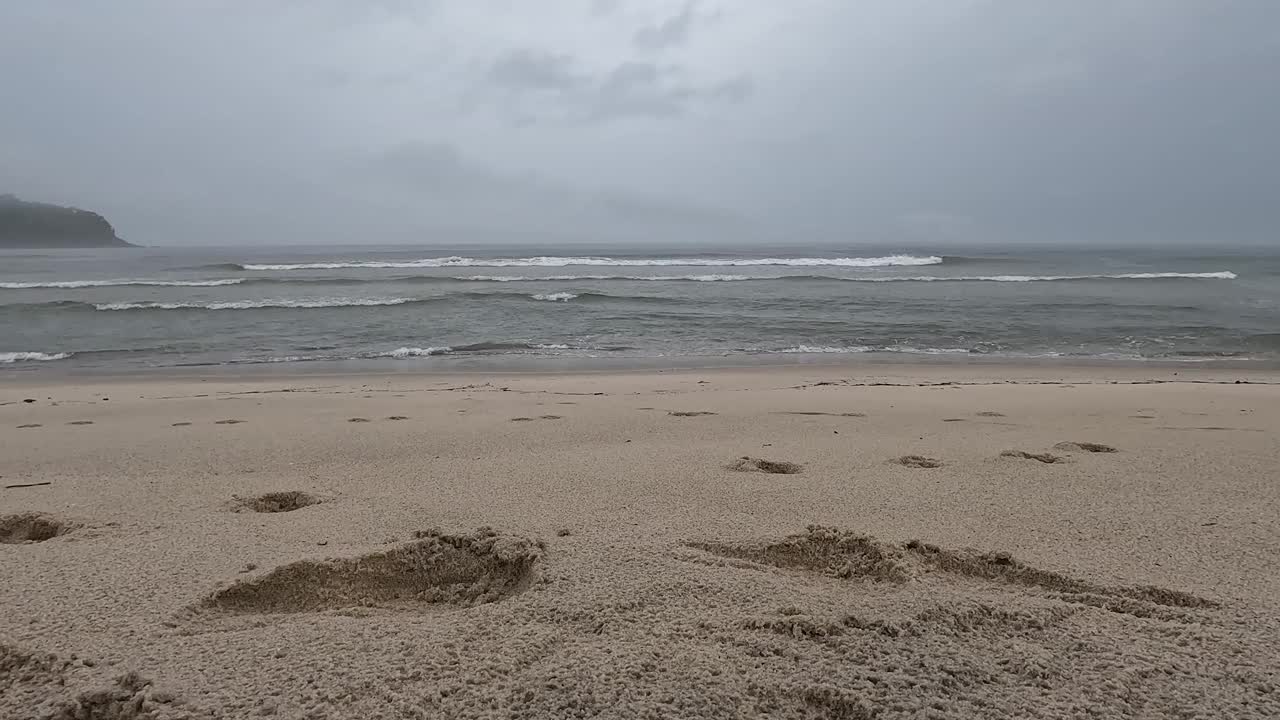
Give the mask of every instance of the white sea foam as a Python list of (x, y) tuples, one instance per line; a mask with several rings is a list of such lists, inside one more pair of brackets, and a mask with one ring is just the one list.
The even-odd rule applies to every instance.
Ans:
[(861, 353), (874, 351), (876, 349), (869, 346), (828, 346), (800, 345), (776, 351), (783, 353), (822, 354), (851, 353)]
[(710, 282), (741, 281), (771, 279), (766, 277), (724, 274), (706, 274), (702, 275), (666, 275), (644, 276), (610, 275), (562, 275), (540, 276), (498, 275), (481, 275), (456, 277), (452, 279), (463, 281), (503, 282), (571, 281), (598, 281), (619, 280), (642, 281), (687, 281)]
[(879, 347), (859, 345), (855, 346), (830, 346), (801, 345), (787, 348), (776, 352), (803, 354), (849, 354), (879, 352), (914, 354), (928, 354), (932, 355), (945, 354), (968, 354), (970, 350), (963, 348), (918, 348), (910, 346), (883, 346)]
[(1239, 276), (1229, 271), (1218, 271), (1216, 272), (1186, 273), (1171, 272), (1073, 275), (1045, 276), (1011, 275), (989, 276), (943, 277), (879, 278), (881, 279), (869, 278), (873, 280), (947, 281), (1029, 282), (1108, 279), (1134, 279), (1138, 280), (1161, 279), (1235, 279)]
[(482, 267), (554, 267), (577, 266), (626, 267), (721, 267), (744, 266), (818, 266), (873, 267), (930, 265), (943, 263), (943, 258), (936, 256), (893, 255), (878, 257), (806, 258), (632, 258), (543, 256), (522, 258), (471, 258), (455, 256), (404, 261), (350, 261), (284, 264), (245, 264), (246, 271), (280, 271), (381, 268)]
[(320, 299), (289, 299), (216, 302), (121, 302), (94, 304), (96, 310), (115, 311), (154, 309), (168, 310), (185, 309), (220, 310), (245, 310), (275, 308), (327, 308), (400, 305), (417, 301), (413, 298), (322, 298)]
[(446, 354), (452, 352), (452, 348), (447, 346), (441, 346), (439, 347), (428, 347), (424, 348), (416, 347), (402, 347), (392, 351), (380, 354), (379, 357), (389, 357), (399, 359), (403, 359), (417, 357), (423, 357)]
[(39, 289), (43, 288), (58, 289), (73, 289), (99, 287), (132, 286), (187, 287), (210, 287), (236, 285), (244, 282), (244, 278), (233, 278), (214, 280), (157, 280), (135, 279), (90, 280), (33, 282), (0, 282), (0, 289)]
[(553, 275), (549, 276), (487, 275), (461, 276), (452, 279), (464, 281), (513, 282), (563, 281), (681, 281), (717, 282), (736, 281), (801, 280), (823, 280), (865, 282), (1032, 282), (1054, 281), (1124, 279), (1142, 280), (1157, 279), (1236, 279), (1238, 275), (1230, 271), (1186, 273), (1173, 272), (1039, 276), (1025, 275), (969, 276), (826, 276), (804, 275), (768, 275), (764, 276), (729, 274), (636, 276), (632, 275)]
[(1105, 274), (1058, 275), (939, 276), (889, 276), (885, 277), (867, 276), (842, 277), (838, 276), (813, 276), (751, 277), (756, 280), (781, 279), (804, 279), (864, 282), (1034, 282), (1096, 280), (1141, 280), (1164, 279), (1218, 279), (1229, 280), (1236, 279), (1238, 275), (1230, 271), (1187, 273), (1172, 272)]
[(569, 292), (558, 292), (556, 293), (535, 294), (530, 297), (535, 300), (546, 301), (552, 301), (567, 302), (580, 296)]
[(61, 360), (70, 358), (73, 354), (65, 352), (55, 353), (33, 352), (0, 352), (0, 364), (8, 364), (20, 362), (51, 361)]

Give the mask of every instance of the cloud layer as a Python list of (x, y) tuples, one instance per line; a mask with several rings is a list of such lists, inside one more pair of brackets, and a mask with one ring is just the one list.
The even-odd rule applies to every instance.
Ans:
[(1280, 182), (1280, 91), (1273, 75), (1280, 62), (1280, 5), (1262, 0), (926, 1), (576, 0), (518, 3), (509, 0), (250, 3), (68, 0), (60, 3), (7, 3), (0, 7), (0, 60), (6, 69), (5, 110), (0, 116), (0, 192), (100, 209), (130, 238), (146, 243), (415, 241), (439, 233), (520, 232), (534, 241), (558, 237), (889, 241), (1022, 240), (1141, 242), (1264, 238), (1280, 220), (1272, 194)]

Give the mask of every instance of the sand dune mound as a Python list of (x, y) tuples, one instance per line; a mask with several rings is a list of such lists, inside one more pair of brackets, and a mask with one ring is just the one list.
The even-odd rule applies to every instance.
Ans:
[(274, 513), (289, 512), (325, 502), (323, 498), (307, 493), (299, 491), (270, 492), (259, 496), (248, 498), (235, 498), (233, 508), (237, 511), (248, 511), (262, 513)]
[(776, 461), (744, 456), (729, 465), (728, 469), (741, 472), (760, 472), (774, 474), (800, 474), (804, 468), (799, 464), (783, 461)]
[(9, 544), (38, 543), (75, 530), (77, 525), (52, 516), (39, 513), (20, 513), (0, 516), (0, 543)]
[(1116, 448), (1103, 444), (1088, 442), (1060, 442), (1053, 446), (1056, 449), (1061, 451), (1070, 452), (1109, 453), (1115, 453), (1119, 451)]
[(483, 528), (473, 534), (457, 536), (431, 531), (418, 534), (418, 539), (394, 548), (354, 558), (301, 561), (282, 566), (260, 577), (236, 582), (211, 594), (199, 606), (203, 609), (235, 614), (266, 614), (312, 612), (359, 606), (399, 606), (432, 603), (466, 607), (505, 599), (526, 589), (542, 550), (541, 544), (523, 538), (501, 535)]

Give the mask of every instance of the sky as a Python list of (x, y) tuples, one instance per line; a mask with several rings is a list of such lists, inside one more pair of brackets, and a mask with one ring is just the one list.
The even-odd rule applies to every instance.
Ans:
[(513, 241), (736, 241), (942, 244), (952, 242), (1158, 243), (1274, 240), (1280, 225), (1280, 6), (1272, 0), (376, 0), (6, 0), (0, 14), (0, 192), (99, 210), (125, 238), (146, 244), (404, 243), (491, 238)]

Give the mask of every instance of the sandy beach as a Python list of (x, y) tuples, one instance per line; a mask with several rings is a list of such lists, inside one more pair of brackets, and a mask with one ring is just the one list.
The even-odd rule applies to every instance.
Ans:
[(1280, 373), (1159, 367), (911, 366), (906, 364), (558, 374), (403, 374), (100, 378), (5, 378), (0, 394), (0, 718), (1264, 718), (1280, 716)]

